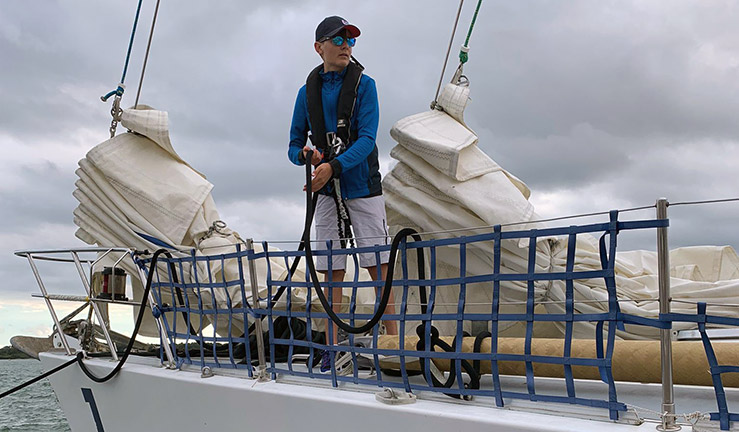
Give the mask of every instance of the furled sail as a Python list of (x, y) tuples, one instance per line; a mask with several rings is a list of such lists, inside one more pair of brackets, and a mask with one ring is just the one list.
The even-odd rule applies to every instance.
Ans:
[[(76, 236), (88, 244), (106, 247), (123, 246), (152, 252), (165, 245), (171, 246), (173, 251), (195, 251), (195, 255), (233, 253), (237, 244), (243, 243), (240, 236), (221, 222), (211, 192), (213, 185), (176, 153), (169, 138), (167, 112), (145, 108), (124, 110), (121, 124), (131, 132), (118, 135), (94, 147), (79, 163), (77, 188), (72, 195), (80, 202), (74, 213), (74, 221), (78, 228)], [(199, 277), (214, 280), (249, 280), (248, 263), (231, 260), (210, 260), (208, 265), (198, 260), (196, 270), (183, 268), (187, 282), (193, 282)], [(199, 295), (203, 305), (215, 304), (218, 308), (243, 306), (240, 286), (234, 285), (224, 290), (202, 290)], [(209, 325), (215, 326), (219, 334), (229, 334), (228, 325), (236, 326), (230, 332), (243, 331), (244, 322), (214, 322), (211, 318), (199, 323), (197, 314), (190, 314), (190, 324), (197, 331)], [(267, 264), (265, 260), (256, 260), (259, 297), (263, 300), (267, 297)], [(358, 312), (370, 312), (375, 295), (362, 289), (358, 298)], [(154, 337), (159, 336), (151, 314), (144, 314), (145, 319), (139, 334)], [(272, 277), (284, 277), (287, 272), (284, 260), (274, 259), (269, 262)], [(295, 288), (291, 290), (293, 306), (306, 303), (307, 288)], [(144, 288), (138, 278), (131, 278), (134, 300), (140, 301)], [(130, 260), (124, 260), (120, 263), (129, 274), (138, 274)], [(101, 261), (100, 266), (109, 266), (120, 257), (111, 254)], [(298, 269), (292, 280), (305, 280), (304, 269)], [(189, 327), (180, 315), (176, 315), (178, 329)], [(190, 302), (197, 305), (198, 299), (192, 290), (187, 290)], [(170, 290), (164, 289), (162, 295), (175, 299)], [(313, 293), (312, 303), (315, 309), (320, 303)], [(251, 303), (251, 290), (246, 289), (246, 300)], [(260, 244), (254, 244), (255, 252), (263, 252)], [(323, 325), (323, 319), (313, 325), (319, 330)], [(354, 274), (350, 259), (348, 275)], [(286, 303), (286, 295), (277, 306)]]
[[(125, 246), (152, 251), (166, 244), (180, 251), (194, 250), (196, 255), (233, 252), (242, 239), (221, 222), (210, 192), (214, 186), (176, 153), (169, 139), (167, 113), (150, 109), (124, 110), (121, 124), (129, 130), (93, 148), (80, 162), (74, 195), (80, 203), (73, 215), (78, 228), (76, 235), (85, 242), (102, 246)], [(395, 227), (413, 227), (425, 233), (455, 230), (455, 235), (476, 234), (472, 227), (521, 222), (520, 229), (533, 228), (536, 215), (527, 186), (480, 150), (476, 134), (464, 123), (464, 112), (469, 96), (469, 87), (448, 84), (442, 92), (437, 109), (403, 118), (394, 125), (390, 133), (398, 143), (390, 155), (399, 161), (383, 181), (389, 224)], [(670, 253), (672, 295), (675, 300), (707, 300), (713, 303), (732, 303), (739, 288), (739, 258), (731, 247), (706, 246), (676, 249)], [(653, 318), (658, 317), (657, 255), (644, 251), (630, 251), (617, 254), (616, 275), (622, 312)], [(599, 313), (607, 310), (607, 292), (603, 279), (575, 280), (575, 313)], [(563, 272), (566, 265), (567, 239), (543, 237), (536, 242), (536, 271)], [(193, 281), (196, 273), (223, 280), (249, 279), (247, 264), (236, 260), (196, 262), (195, 271), (185, 270), (185, 276)], [(564, 313), (565, 284), (561, 281), (535, 281), (535, 294), (541, 311)], [(528, 265), (528, 241), (503, 240), (502, 272), (526, 273)], [(578, 235), (575, 271), (598, 270), (600, 266), (598, 243), (592, 236)], [(501, 290), (501, 313), (519, 313), (525, 309), (527, 286), (523, 282), (505, 281)], [(467, 286), (467, 313), (489, 313), (493, 290), (486, 283)], [(467, 274), (482, 274), (491, 272), (492, 248), (478, 243), (467, 250)], [(200, 300), (209, 305), (241, 307), (240, 287), (235, 285), (225, 290), (200, 292)], [(459, 276), (459, 252), (441, 247), (436, 256), (437, 279)], [(455, 312), (460, 288), (450, 285), (437, 293), (436, 312)], [(657, 334), (654, 328), (628, 326), (618, 334), (624, 338), (654, 338)], [(359, 289), (357, 313), (371, 313), (375, 297), (372, 289)], [(267, 262), (263, 260), (257, 263), (259, 298), (266, 298)], [(307, 288), (291, 289), (293, 307), (306, 304)], [(270, 261), (272, 278), (286, 275), (286, 263), (279, 259)], [(575, 337), (593, 337), (593, 326), (586, 322), (575, 325)], [(562, 334), (561, 324), (536, 327), (541, 337)], [(502, 336), (521, 335), (520, 324), (501, 323)], [(155, 337), (158, 333), (150, 314), (146, 314), (142, 334)], [(222, 324), (207, 319), (189, 323), (199, 329), (211, 325), (220, 332)], [(675, 312), (693, 313), (693, 305), (676, 302), (672, 306)], [(134, 298), (139, 300), (144, 289), (136, 278), (132, 278)], [(712, 313), (730, 316), (735, 313), (730, 307), (712, 307)], [(411, 291), (409, 311), (420, 306), (418, 293)], [(454, 334), (453, 323), (439, 323), (441, 333)], [(138, 270), (124, 261), (125, 270), (134, 275)], [(306, 280), (301, 266), (293, 280)], [(109, 256), (100, 265), (109, 265), (118, 257)], [(199, 300), (190, 289), (189, 302)], [(353, 279), (350, 259), (347, 279)], [(230, 323), (243, 330), (245, 322)], [(322, 329), (323, 320), (317, 320), (315, 329)], [(319, 303), (314, 294), (311, 303), (315, 308)], [(187, 326), (179, 316), (178, 326)], [(412, 332), (415, 326), (406, 325), (407, 331)], [(251, 301), (248, 289), (246, 300)]]
[[(481, 233), (469, 228), (536, 220), (534, 208), (528, 200), (530, 192), (524, 183), (501, 167), (477, 147), (478, 137), (464, 122), (463, 114), (469, 97), (469, 87), (447, 83), (438, 101), (439, 108), (400, 119), (392, 128), (391, 134), (398, 144), (390, 153), (398, 162), (383, 181), (389, 224), (397, 228), (409, 226), (423, 232), (455, 230), (454, 235), (471, 235)], [(707, 301), (714, 303), (734, 303), (739, 287), (739, 258), (732, 247), (703, 246), (677, 249), (670, 252), (672, 297), (676, 300)], [(626, 313), (655, 318), (659, 316), (658, 293), (657, 262), (656, 253), (642, 251), (617, 253), (616, 276), (621, 308)], [(575, 280), (575, 312), (584, 314), (606, 312), (608, 295), (603, 279)], [(541, 238), (536, 243), (536, 271), (565, 272), (567, 253), (567, 238)], [(535, 281), (535, 297), (550, 314), (565, 314), (565, 283), (561, 281)], [(528, 242), (504, 240), (502, 244), (502, 273), (527, 273)], [(600, 261), (597, 240), (588, 235), (579, 235), (576, 246), (575, 271), (600, 270)], [(508, 281), (501, 283), (501, 313), (525, 313), (526, 282)], [(489, 313), (492, 296), (491, 283), (467, 287), (466, 312)], [(493, 250), (491, 246), (467, 250), (467, 274), (484, 274), (492, 271)], [(437, 278), (459, 277), (459, 253), (455, 250), (440, 248), (436, 255)], [(459, 296), (459, 286), (438, 289), (436, 313), (455, 313)], [(657, 337), (655, 328), (627, 325), (618, 335), (628, 339)], [(579, 322), (575, 327), (575, 337), (593, 338), (594, 325)], [(554, 326), (539, 328), (542, 336), (563, 335), (564, 326), (554, 322)], [(694, 313), (694, 305), (672, 302), (673, 312)], [(509, 327), (502, 336), (521, 336), (522, 327), (507, 323)], [(729, 307), (713, 307), (712, 313), (734, 316), (736, 312)], [(442, 334), (455, 334), (452, 322), (438, 323)], [(532, 225), (523, 224), (515, 229), (543, 228), (542, 224)], [(412, 294), (409, 303), (419, 304), (417, 292)]]

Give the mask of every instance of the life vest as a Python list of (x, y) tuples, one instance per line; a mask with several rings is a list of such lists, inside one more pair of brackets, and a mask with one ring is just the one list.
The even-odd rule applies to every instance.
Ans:
[[(356, 103), (358, 88), (364, 68), (354, 61), (349, 61), (339, 95), (337, 107), (337, 125), (335, 133), (326, 131), (322, 97), (323, 80), (320, 73), (323, 69), (323, 64), (314, 68), (308, 76), (306, 82), (306, 92), (309, 120), (311, 127), (311, 142), (324, 156), (326, 160), (331, 160), (358, 138), (357, 132), (351, 130), (351, 120)], [(347, 247), (345, 238), (350, 238), (350, 244), (354, 247), (354, 242), (351, 236), (351, 221), (349, 213), (340, 192), (340, 181), (338, 177), (334, 177), (326, 186), (333, 185), (331, 193), (337, 207), (337, 219), (339, 236), (342, 248)]]
[[(310, 139), (315, 147), (330, 159), (334, 156), (331, 151), (332, 142), (325, 129), (325, 122), (322, 99), (322, 90), (323, 80), (320, 73), (323, 69), (323, 63), (312, 70), (306, 81), (306, 93), (309, 119), (311, 127)], [(358, 88), (364, 68), (353, 60), (349, 62), (339, 95), (337, 109), (337, 125), (335, 134), (346, 147), (358, 138), (357, 131), (351, 131), (351, 120), (356, 103)]]

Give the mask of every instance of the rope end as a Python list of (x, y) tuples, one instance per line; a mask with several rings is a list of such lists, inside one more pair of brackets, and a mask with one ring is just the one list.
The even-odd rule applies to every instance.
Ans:
[(100, 97), (101, 101), (106, 102), (110, 97), (114, 95), (120, 96), (124, 95), (125, 87), (121, 82), (116, 89), (111, 91), (105, 95)]
[(466, 63), (468, 60), (469, 47), (463, 45), (460, 49), (459, 58), (461, 63)]

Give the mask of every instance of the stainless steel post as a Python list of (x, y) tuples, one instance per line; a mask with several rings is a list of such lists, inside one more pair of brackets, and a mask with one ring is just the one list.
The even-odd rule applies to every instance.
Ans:
[(48, 294), (42, 281), (40, 274), (30, 253), (29, 252), (26, 256), (38, 285), (42, 293), (48, 309), (55, 324), (56, 330), (60, 338), (60, 340), (65, 350), (67, 355), (72, 355), (72, 353), (63, 331), (62, 327), (51, 302)]
[[(257, 379), (260, 381), (267, 381), (265, 351), (263, 336), (261, 319), (255, 317), (255, 331), (257, 336), (256, 339), (258, 351), (258, 360), (259, 364), (257, 370)], [(256, 266), (253, 259), (248, 259), (248, 265), (250, 280), (252, 297), (252, 308), (255, 309), (259, 308), (258, 282), (256, 272)], [(250, 238), (246, 240), (246, 245), (248, 250), (253, 251), (253, 239)], [(248, 323), (244, 323), (246, 328)]]
[[(674, 397), (671, 334), (671, 329), (660, 329), (661, 355), (662, 407), (662, 424), (656, 427), (658, 431), (677, 431), (682, 428), (676, 423)], [(657, 228), (657, 246), (659, 293), (659, 304), (660, 314), (670, 313), (671, 296), (670, 291), (670, 273), (668, 239), (668, 227)], [(666, 198), (661, 198), (656, 201), (656, 219), (667, 220), (667, 208), (669, 204)]]
[[(104, 319), (97, 304), (91, 301), (90, 304), (98, 321), (99, 321), (101, 329), (111, 352), (112, 359), (115, 361), (119, 360), (116, 347), (112, 340), (108, 331), (109, 326)], [(82, 281), (84, 287), (89, 298), (93, 298), (93, 295), (89, 280), (88, 280), (80, 259), (77, 252), (72, 251), (71, 254), (79, 275)]]
[[(160, 335), (161, 345), (163, 347), (167, 361), (166, 367), (169, 369), (173, 369), (177, 366), (174, 360), (174, 355), (171, 349), (168, 336), (161, 317), (161, 314), (155, 321)], [(138, 272), (140, 282), (145, 286), (147, 278), (144, 270), (135, 264), (134, 265)], [(150, 289), (148, 297), (149, 308), (153, 311), (157, 304), (154, 297)], [(156, 269), (152, 266), (149, 271), (156, 271)]]

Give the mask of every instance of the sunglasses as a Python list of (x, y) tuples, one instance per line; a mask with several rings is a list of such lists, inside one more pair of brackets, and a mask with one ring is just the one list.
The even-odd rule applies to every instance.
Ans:
[(322, 39), (321, 42), (330, 40), (335, 46), (342, 46), (345, 40), (349, 47), (354, 47), (356, 43), (356, 38), (346, 38), (342, 36), (335, 36), (332, 38), (327, 37)]

